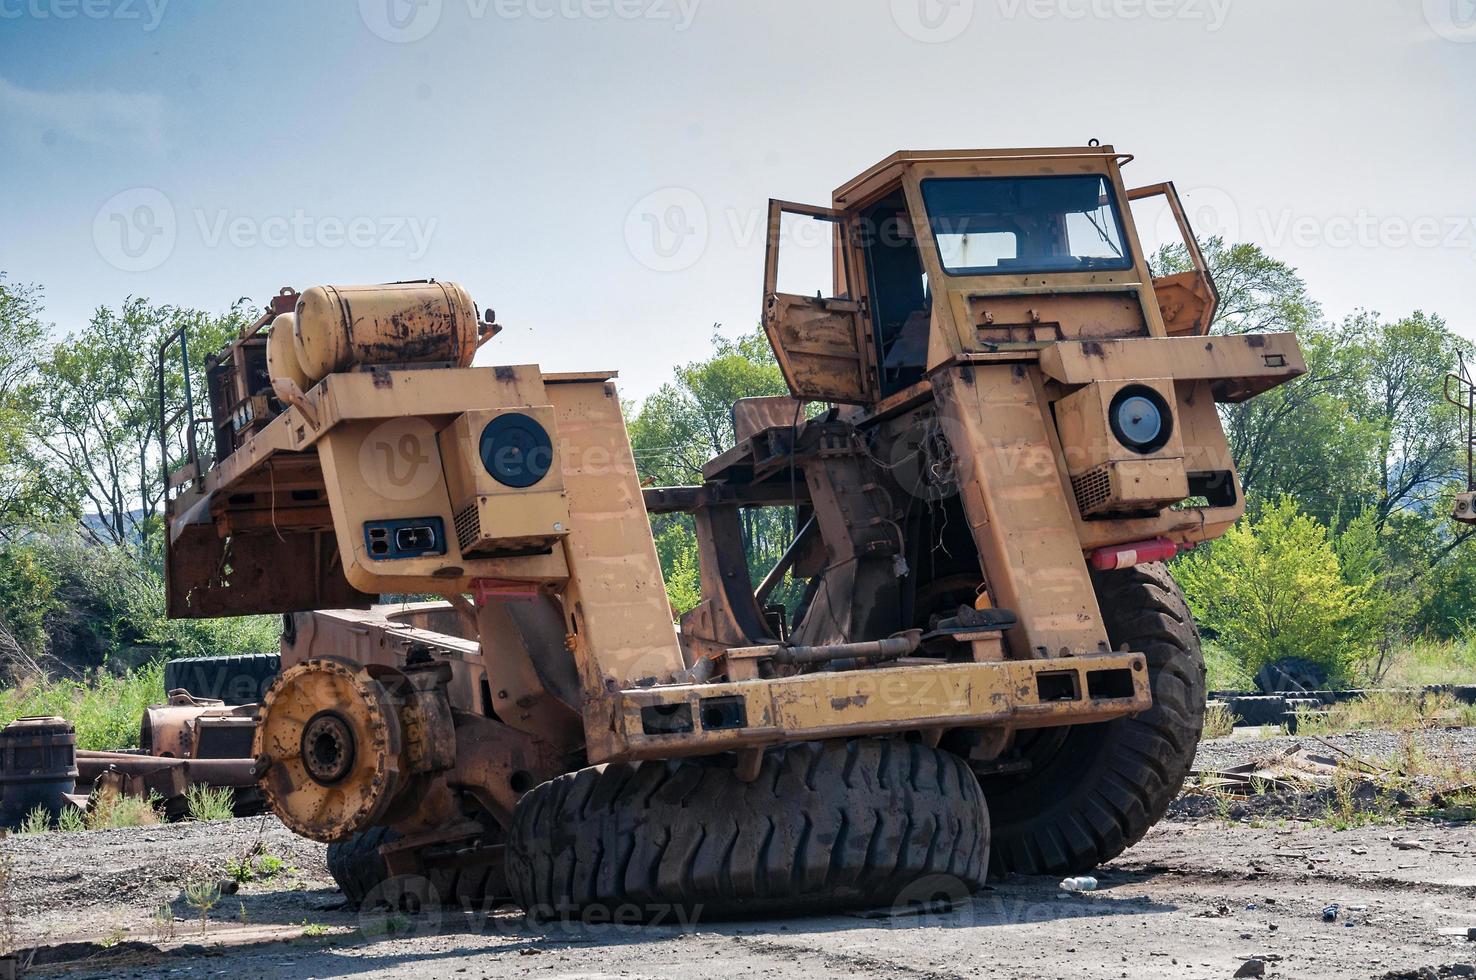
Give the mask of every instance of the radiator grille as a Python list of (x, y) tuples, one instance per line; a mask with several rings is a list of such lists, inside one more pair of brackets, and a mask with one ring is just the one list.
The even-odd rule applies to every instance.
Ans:
[(474, 502), (455, 516), (455, 528), (460, 549), (463, 553), (467, 552), (481, 537), (478, 503)]
[(1072, 482), (1079, 509), (1082, 514), (1093, 513), (1111, 502), (1112, 494), (1109, 466), (1103, 465), (1073, 478)]

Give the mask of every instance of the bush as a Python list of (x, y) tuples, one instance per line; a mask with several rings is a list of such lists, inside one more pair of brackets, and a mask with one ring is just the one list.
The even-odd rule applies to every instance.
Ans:
[(66, 667), (84, 670), (105, 666), (118, 670), (138, 667), (152, 659), (266, 652), (277, 649), (280, 619), (270, 616), (174, 621), (166, 619), (162, 559), (153, 540), (128, 547), (93, 543), (70, 531), (36, 531), (0, 549), (0, 619), (31, 659), (39, 661), (47, 654)]
[(196, 783), (189, 786), (186, 791), (187, 812), (190, 819), (201, 822), (227, 820), (233, 818), (233, 790), (228, 787), (212, 787), (202, 783)]
[(163, 661), (155, 661), (137, 670), (125, 671), (121, 676), (98, 670), (83, 681), (30, 678), (11, 688), (0, 691), (0, 727), (22, 716), (57, 715), (71, 722), (76, 730), (78, 748), (90, 750), (105, 750), (138, 747), (142, 714), (147, 705), (163, 703)]
[(1345, 581), (1339, 556), (1331, 542), (1327, 528), (1300, 511), (1294, 499), (1284, 498), (1266, 507), (1258, 520), (1243, 519), (1219, 540), (1178, 560), (1174, 570), (1201, 627), (1222, 647), (1244, 664), (1247, 675), (1282, 657), (1301, 657), (1324, 666), (1332, 678), (1342, 678), (1373, 649), (1378, 621), (1370, 612), (1373, 586), (1368, 583), (1351, 584)]

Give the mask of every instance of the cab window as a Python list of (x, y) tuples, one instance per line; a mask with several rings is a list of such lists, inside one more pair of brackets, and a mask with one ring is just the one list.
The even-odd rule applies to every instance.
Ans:
[(922, 181), (923, 197), (943, 268), (951, 275), (1024, 274), (1129, 269), (1132, 265), (1111, 183), (1098, 174), (998, 178), (935, 178)]

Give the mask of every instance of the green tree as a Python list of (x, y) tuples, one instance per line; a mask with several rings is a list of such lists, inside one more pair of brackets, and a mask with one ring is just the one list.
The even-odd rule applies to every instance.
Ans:
[[(99, 308), (86, 328), (58, 343), (40, 363), (41, 381), (33, 423), (38, 454), (35, 464), (49, 474), (45, 484), (53, 503), (96, 540), (122, 544), (137, 540), (156, 529), (165, 492), (159, 435), (160, 405), (156, 360), (162, 341), (182, 327), (190, 340), (197, 412), (204, 412), (203, 355), (218, 350), (247, 320), (244, 304), (239, 303), (222, 317), (130, 297), (118, 310)], [(183, 403), (184, 374), (176, 362), (166, 363), (164, 401), (171, 413)], [(170, 431), (170, 464), (177, 464), (183, 454), (182, 429)]]
[[(1326, 520), (1336, 520), (1350, 495), (1358, 501), (1366, 501), (1376, 482), (1377, 431), (1358, 411), (1366, 367), (1355, 332), (1350, 326), (1332, 327), (1322, 323), (1322, 312), (1299, 273), (1291, 266), (1266, 254), (1258, 245), (1227, 242), (1217, 236), (1202, 243), (1202, 250), (1220, 294), (1220, 304), (1210, 328), (1212, 333), (1292, 332), (1298, 336), (1309, 368), (1305, 375), (1248, 401), (1220, 406), (1226, 434), (1245, 492), (1253, 505), (1284, 495), (1295, 496), (1309, 510)], [(1183, 245), (1163, 248), (1149, 262), (1158, 274), (1181, 272), (1191, 267)], [(1348, 518), (1358, 511), (1357, 505), (1346, 509)]]
[(1443, 397), (1445, 377), (1459, 359), (1471, 355), (1471, 344), (1451, 332), (1442, 318), (1417, 312), (1392, 323), (1384, 323), (1376, 313), (1361, 312), (1350, 318), (1343, 329), (1355, 342), (1354, 350), (1367, 366), (1360, 376), (1363, 396), (1355, 401), (1357, 413), (1376, 436), (1376, 497), (1373, 503), (1380, 524), (1401, 508), (1426, 508), (1440, 496), (1442, 490), (1461, 475), (1463, 460), (1460, 411)]
[(36, 391), (37, 378), (36, 365), (46, 337), (46, 329), (40, 320), (41, 292), (38, 287), (10, 282), (0, 271), (0, 540), (12, 536), (34, 502), (36, 482), (25, 453)]
[(1350, 583), (1326, 527), (1300, 510), (1295, 499), (1285, 496), (1265, 505), (1258, 519), (1245, 518), (1214, 543), (1196, 550), (1177, 562), (1174, 569), (1200, 626), (1220, 645), (1245, 663), (1249, 674), (1282, 657), (1296, 656), (1324, 664), (1333, 677), (1346, 676), (1353, 666), (1364, 661), (1374, 647), (1371, 583)]
[[(733, 447), (735, 440), (732, 417), (732, 403), (743, 397), (788, 395), (788, 389), (761, 328), (732, 340), (713, 330), (713, 356), (676, 368), (675, 377), (629, 413), (628, 423), (638, 471), (645, 482), (658, 485), (684, 485), (701, 482), (701, 467), (711, 458)], [(688, 515), (655, 515), (652, 525), (671, 603), (681, 612), (695, 605), (700, 595), (694, 523)], [(792, 508), (755, 508), (744, 511), (743, 524), (750, 569), (757, 581), (781, 555), (793, 535)]]

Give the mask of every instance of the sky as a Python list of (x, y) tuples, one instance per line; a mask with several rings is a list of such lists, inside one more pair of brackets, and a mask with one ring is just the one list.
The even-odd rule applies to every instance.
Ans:
[(46, 319), (61, 336), (129, 296), (219, 311), (241, 296), (260, 304), (281, 287), (434, 278), (458, 281), (506, 327), (479, 355), (478, 363), (540, 363), (548, 370), (619, 370), (625, 395), (642, 398), (669, 378), (673, 367), (708, 354), (714, 324), (731, 336), (757, 325), (762, 288), (763, 218), (769, 197), (828, 205), (833, 188), (897, 149), (1111, 144), (1137, 158), (1124, 172), (1130, 185), (1176, 180), (1199, 231), (1257, 243), (1299, 269), (1331, 318), (1364, 308), (1395, 317), (1422, 308), (1476, 339), (1476, 0), (233, 0), (0, 0), (0, 272), (44, 289)]

